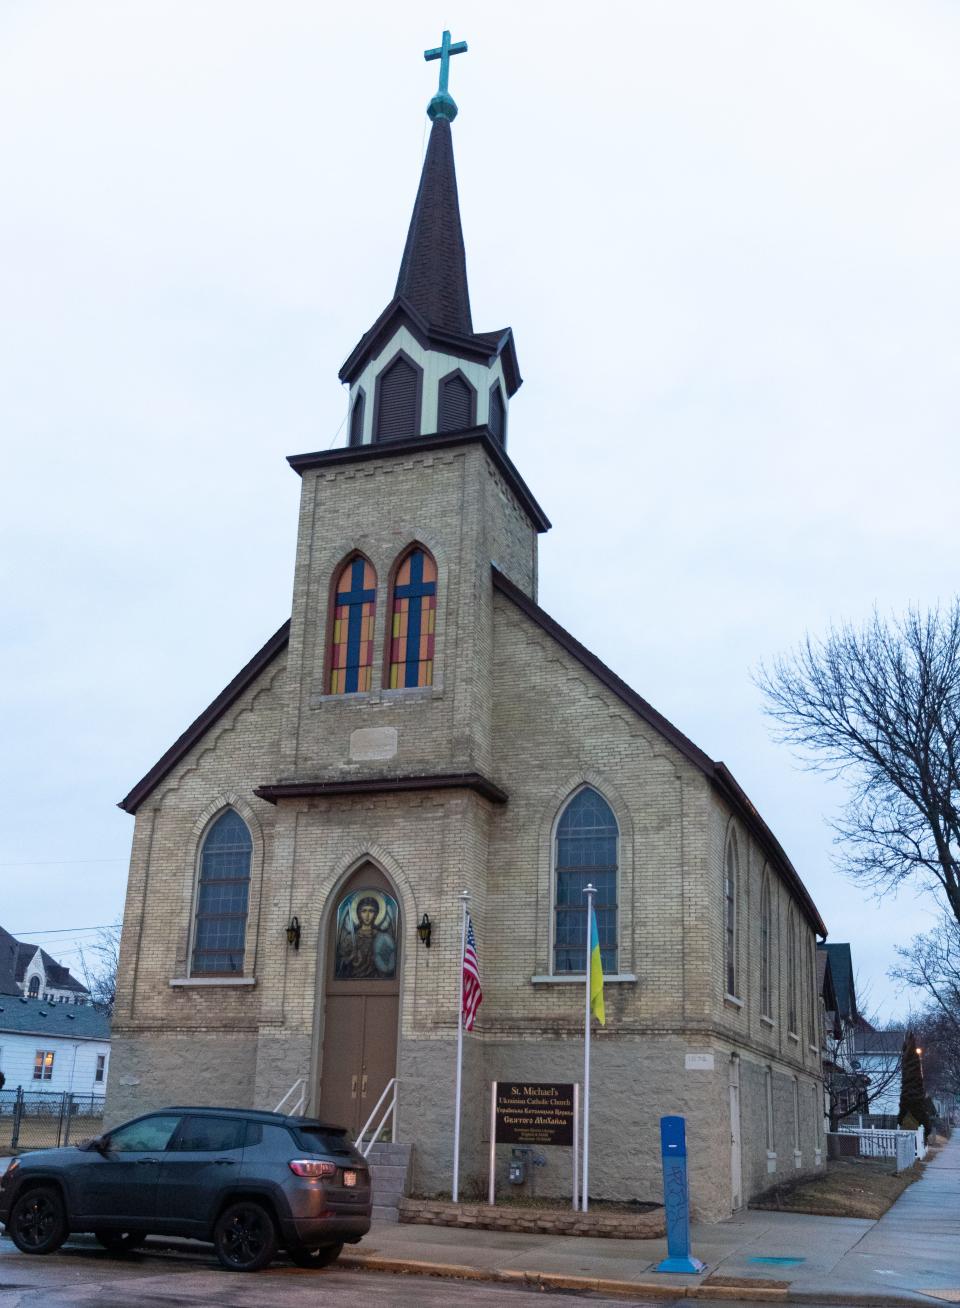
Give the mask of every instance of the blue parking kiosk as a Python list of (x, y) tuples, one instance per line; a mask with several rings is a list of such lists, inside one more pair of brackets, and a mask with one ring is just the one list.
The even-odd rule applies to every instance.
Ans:
[(690, 1254), (689, 1207), (685, 1129), (685, 1119), (680, 1116), (665, 1116), (660, 1119), (661, 1147), (668, 1256), (655, 1267), (656, 1272), (699, 1273), (705, 1271), (705, 1264)]

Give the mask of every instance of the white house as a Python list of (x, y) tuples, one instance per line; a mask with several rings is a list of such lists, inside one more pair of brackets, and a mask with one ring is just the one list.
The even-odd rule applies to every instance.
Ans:
[(110, 1061), (110, 1024), (108, 1016), (89, 1005), (78, 1006), (0, 994), (0, 1070), (5, 1076), (4, 1091), (24, 1090), (101, 1096), (105, 1094)]

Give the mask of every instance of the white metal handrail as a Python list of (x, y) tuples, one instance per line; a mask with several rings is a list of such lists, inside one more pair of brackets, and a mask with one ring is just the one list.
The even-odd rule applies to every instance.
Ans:
[(300, 1076), (293, 1084), (276, 1106), (273, 1111), (278, 1113), (282, 1111), (284, 1106), (294, 1093), (300, 1088), (301, 1093), (289, 1115), (295, 1116), (299, 1114), (304, 1105), (306, 1097), (306, 1076)]
[[(398, 1082), (396, 1077), (389, 1080), (382, 1093), (355, 1141), (356, 1147), (366, 1159), (373, 1145), (379, 1138), (396, 1106), (398, 1094)], [(369, 1140), (364, 1146), (364, 1137), (389, 1094), (390, 1101), (377, 1126), (373, 1131)]]

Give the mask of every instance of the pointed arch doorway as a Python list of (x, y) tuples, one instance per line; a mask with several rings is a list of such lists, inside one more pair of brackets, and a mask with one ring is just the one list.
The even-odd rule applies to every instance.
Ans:
[(327, 1122), (345, 1127), (354, 1135), (361, 1129), (396, 1069), (400, 987), (401, 922), (397, 894), (385, 876), (369, 862), (357, 870), (339, 890), (327, 928), (325, 956), (323, 1037), (320, 1076), (319, 1116)]

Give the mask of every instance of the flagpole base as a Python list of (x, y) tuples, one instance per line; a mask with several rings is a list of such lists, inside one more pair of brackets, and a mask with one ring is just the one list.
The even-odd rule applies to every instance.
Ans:
[(669, 1257), (665, 1259), (654, 1268), (654, 1272), (677, 1273), (691, 1273), (698, 1274), (706, 1271), (706, 1264), (690, 1255), (686, 1257)]

